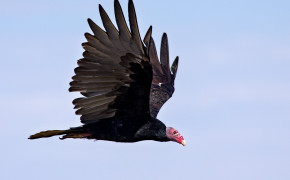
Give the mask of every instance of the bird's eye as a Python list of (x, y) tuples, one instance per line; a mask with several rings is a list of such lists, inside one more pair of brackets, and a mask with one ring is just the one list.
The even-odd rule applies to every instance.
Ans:
[(177, 132), (178, 131), (174, 131), (173, 134), (176, 134)]

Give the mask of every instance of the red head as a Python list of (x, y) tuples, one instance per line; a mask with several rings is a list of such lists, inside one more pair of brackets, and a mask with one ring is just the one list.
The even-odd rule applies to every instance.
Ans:
[(181, 136), (179, 132), (175, 129), (171, 127), (167, 127), (166, 130), (166, 136), (172, 141), (174, 141), (183, 145), (184, 146), (186, 145), (186, 141), (184, 140), (183, 136)]

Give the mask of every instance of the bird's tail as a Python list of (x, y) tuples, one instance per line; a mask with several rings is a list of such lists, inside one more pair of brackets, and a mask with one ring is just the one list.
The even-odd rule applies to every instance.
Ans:
[(42, 131), (33, 135), (32, 135), (27, 139), (32, 139), (45, 138), (54, 136), (59, 135), (65, 135), (60, 138), (60, 139), (73, 138), (89, 138), (90, 136), (90, 134), (84, 132), (84, 128), (82, 127), (78, 127), (74, 128), (71, 128), (67, 130), (52, 130)]

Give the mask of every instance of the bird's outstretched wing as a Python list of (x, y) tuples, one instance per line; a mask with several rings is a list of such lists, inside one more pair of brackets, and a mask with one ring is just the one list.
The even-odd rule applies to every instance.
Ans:
[(174, 92), (174, 82), (176, 75), (178, 67), (178, 57), (175, 59), (170, 69), (169, 60), (169, 54), (168, 41), (166, 33), (164, 33), (162, 37), (160, 53), (160, 61), (159, 61), (155, 45), (153, 38), (151, 38), (150, 42), (144, 40), (144, 42), (148, 47), (149, 45), (149, 56), (153, 71), (153, 78), (151, 86), (150, 97), (150, 113), (152, 117), (156, 118), (159, 111), (165, 102), (171, 97)]
[[(75, 76), (72, 77), (73, 80), (70, 85), (69, 91), (73, 91), (80, 92), (84, 97), (78, 98), (73, 101), (76, 110), (76, 114), (81, 115), (81, 122), (87, 124), (97, 122), (102, 119), (110, 118), (116, 116), (125, 117), (128, 119), (135, 117), (137, 122), (139, 116), (143, 117), (148, 116), (150, 119), (149, 106), (149, 102), (150, 88), (152, 80), (152, 68), (149, 59), (146, 55), (147, 48), (143, 45), (140, 36), (134, 6), (132, 0), (129, 0), (129, 17), (130, 31), (127, 25), (121, 8), (118, 0), (115, 0), (114, 4), (116, 21), (119, 30), (117, 30), (102, 7), (98, 6), (105, 31), (95, 24), (92, 20), (88, 19), (88, 22), (94, 34), (85, 33), (87, 42), (82, 44), (84, 49), (83, 58), (78, 61), (78, 66), (75, 70)], [(147, 33), (146, 38), (152, 36)], [(138, 122), (142, 124), (143, 122)]]

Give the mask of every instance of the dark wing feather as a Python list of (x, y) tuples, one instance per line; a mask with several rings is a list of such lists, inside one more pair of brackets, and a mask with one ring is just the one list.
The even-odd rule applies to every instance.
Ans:
[[(155, 45), (153, 38), (151, 38), (149, 48), (149, 53), (150, 61), (152, 65), (153, 73), (153, 77), (151, 86), (150, 97), (150, 113), (152, 117), (156, 118), (159, 111), (165, 102), (171, 97), (174, 92), (174, 82), (177, 71), (178, 65), (178, 58), (177, 56), (171, 67), (171, 71), (170, 72), (169, 59), (169, 52), (167, 35), (164, 32), (161, 43), (160, 56), (160, 60), (159, 62), (158, 58)], [(143, 42), (146, 44), (147, 40)]]
[(152, 33), (152, 26), (150, 26), (149, 29), (148, 29), (146, 34), (143, 40), (144, 44), (145, 42), (146, 47), (149, 47), (149, 45)]
[(145, 57), (143, 44), (140, 38), (133, 2), (129, 0), (129, 17), (131, 32), (129, 30), (124, 18), (119, 2), (115, 0), (115, 9), (116, 19), (119, 31), (115, 27), (102, 6), (98, 6), (104, 27), (106, 31), (103, 30), (91, 20), (87, 20), (94, 34), (85, 33), (87, 42), (82, 44), (84, 49), (83, 58), (78, 61), (78, 67), (74, 69), (76, 75), (72, 77), (73, 80), (70, 85), (69, 91), (75, 91), (80, 92), (84, 97), (78, 98), (73, 101), (76, 110), (76, 114), (81, 115), (81, 123), (88, 124), (97, 122), (103, 119), (114, 117), (125, 117), (129, 120), (135, 119), (135, 124), (140, 127), (143, 122), (137, 117), (144, 117), (142, 119), (150, 118), (149, 107), (149, 100), (150, 88), (152, 80), (152, 68), (148, 57)]
[(160, 60), (163, 71), (166, 77), (170, 76), (171, 72), (170, 74), (169, 59), (169, 54), (168, 39), (166, 33), (164, 33), (162, 37), (161, 43), (160, 54)]
[(143, 47), (143, 46), (140, 35), (138, 26), (137, 19), (135, 11), (135, 8), (132, 0), (129, 0), (129, 20), (131, 31), (132, 37), (131, 44), (131, 48), (140, 53), (140, 54), (144, 54)]
[(120, 5), (118, 1), (114, 1), (114, 5), (115, 15), (116, 20), (119, 31), (120, 39), (123, 43), (123, 44), (127, 49), (131, 49), (129, 47), (129, 43), (131, 38), (131, 34), (124, 17), (123, 12)]

